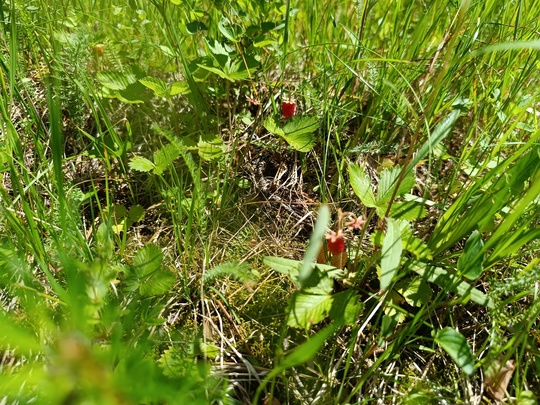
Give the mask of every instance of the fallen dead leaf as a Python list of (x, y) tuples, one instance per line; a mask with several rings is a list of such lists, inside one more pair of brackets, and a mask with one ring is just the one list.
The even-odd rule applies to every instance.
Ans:
[(497, 401), (501, 401), (506, 397), (508, 386), (516, 366), (515, 360), (510, 359), (503, 365), (497, 360), (493, 361), (487, 368), (485, 371), (484, 386), (486, 392), (490, 398)]

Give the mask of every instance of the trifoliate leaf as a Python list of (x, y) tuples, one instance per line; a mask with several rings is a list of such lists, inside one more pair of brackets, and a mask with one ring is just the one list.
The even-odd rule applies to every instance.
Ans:
[(127, 213), (128, 218), (133, 222), (138, 222), (142, 220), (144, 218), (145, 212), (144, 208), (140, 205), (136, 204), (138, 205), (135, 205), (131, 206)]
[(297, 116), (290, 118), (284, 126), (277, 124), (273, 117), (268, 117), (264, 122), (264, 126), (270, 133), (284, 138), (291, 147), (300, 152), (307, 152), (311, 150), (315, 143), (313, 132), (317, 130), (319, 125), (317, 117), (307, 117)]
[(127, 68), (124, 72), (116, 71), (102, 71), (97, 73), (97, 78), (100, 83), (104, 86), (112, 90), (123, 90), (127, 89), (131, 85), (137, 83), (139, 79), (145, 78), (145, 74), (141, 67), (134, 65)]

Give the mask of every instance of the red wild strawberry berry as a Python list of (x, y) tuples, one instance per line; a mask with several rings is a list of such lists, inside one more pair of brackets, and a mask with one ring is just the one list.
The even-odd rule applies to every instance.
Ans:
[(286, 101), (282, 102), (281, 111), (282, 114), (285, 119), (289, 119), (290, 118), (294, 115), (296, 106), (294, 103), (290, 102), (284, 102)]
[(337, 233), (333, 231), (326, 235), (328, 250), (330, 253), (334, 255), (342, 253), (345, 249), (345, 242), (343, 233), (340, 229)]

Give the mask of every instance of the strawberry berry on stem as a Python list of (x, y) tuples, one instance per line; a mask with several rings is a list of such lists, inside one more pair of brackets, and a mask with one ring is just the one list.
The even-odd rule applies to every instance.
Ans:
[(282, 115), (285, 119), (289, 119), (290, 118), (294, 115), (296, 106), (295, 103), (291, 102), (284, 101), (282, 102), (281, 111)]

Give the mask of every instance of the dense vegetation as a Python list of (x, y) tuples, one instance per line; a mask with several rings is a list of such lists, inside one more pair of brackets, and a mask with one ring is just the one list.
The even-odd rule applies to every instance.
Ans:
[(539, 265), (540, 211), (540, 3), (533, 1), (308, 1), (304, 2), (141, 0), (117, 1), (11, 0), (1, 2), (0, 253), (0, 404), (263, 403), (267, 404), (422, 403), (536, 403), (540, 393)]

